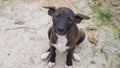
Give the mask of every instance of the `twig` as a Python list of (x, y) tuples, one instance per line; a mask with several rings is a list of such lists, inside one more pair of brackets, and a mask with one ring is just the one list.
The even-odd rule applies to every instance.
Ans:
[(38, 30), (38, 29), (30, 27), (17, 27), (13, 28), (8, 28), (4, 30), (6, 31), (11, 30), (22, 29), (31, 29)]

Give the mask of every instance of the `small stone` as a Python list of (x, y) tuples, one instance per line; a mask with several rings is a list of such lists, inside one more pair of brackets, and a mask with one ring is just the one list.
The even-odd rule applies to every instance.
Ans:
[(110, 44), (110, 41), (106, 40), (102, 42), (105, 44), (108, 45)]
[(115, 66), (118, 68), (120, 68), (120, 64), (119, 64)]
[(22, 25), (26, 23), (23, 21), (16, 21), (15, 24)]
[(96, 64), (97, 63), (93, 60), (89, 62), (92, 64)]
[(30, 61), (30, 63), (33, 64), (35, 64), (35, 62), (33, 58), (31, 56)]
[(120, 53), (118, 53), (117, 56), (120, 57)]
[(9, 56), (10, 56), (10, 53), (6, 54)]
[(7, 0), (2, 0), (5, 1), (9, 1)]
[(98, 30), (98, 27), (96, 26), (90, 26), (86, 28), (89, 30)]

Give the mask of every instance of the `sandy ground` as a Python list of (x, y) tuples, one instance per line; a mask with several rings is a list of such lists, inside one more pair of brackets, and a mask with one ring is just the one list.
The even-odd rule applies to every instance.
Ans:
[[(42, 61), (40, 58), (43, 53), (49, 48), (49, 41), (47, 35), (48, 28), (52, 25), (51, 17), (47, 15), (47, 10), (42, 7), (44, 5), (46, 5), (46, 2), (45, 4), (41, 1), (35, 1), (31, 3), (19, 2), (18, 0), (17, 4), (11, 4), (7, 4), (8, 2), (5, 2), (7, 5), (3, 6), (4, 8), (5, 9), (1, 8), (2, 9), (0, 15), (0, 68), (48, 68), (47, 63), (47, 61)], [(95, 50), (94, 48), (96, 48), (96, 50), (100, 48), (100, 46), (94, 47), (94, 44), (90, 44), (87, 39), (87, 36), (86, 39), (80, 46), (76, 48), (76, 52), (78, 52), (81, 60), (79, 62), (75, 61), (73, 61), (74, 65), (72, 66), (75, 68), (109, 68), (109, 65), (104, 54), (99, 52), (98, 52), (94, 54)], [(58, 54), (56, 60), (56, 66), (53, 68), (64, 68), (65, 62), (65, 55), (63, 54)], [(82, 21), (84, 22), (80, 24), (82, 25), (77, 25), (81, 28), (85, 28), (90, 25), (88, 25), (89, 21)], [(79, 12), (82, 12), (86, 13), (88, 12), (84, 12), (86, 10), (82, 10)], [(70, 4), (68, 7), (72, 7)], [(86, 14), (88, 15), (90, 13)], [(3, 3), (2, 0), (1, 2)]]

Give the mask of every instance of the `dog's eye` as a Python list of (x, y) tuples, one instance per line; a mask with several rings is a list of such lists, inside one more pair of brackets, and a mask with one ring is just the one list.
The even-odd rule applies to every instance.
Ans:
[(60, 14), (56, 13), (55, 16), (56, 17), (60, 17)]
[(69, 21), (73, 21), (73, 18), (72, 17), (68, 17)]

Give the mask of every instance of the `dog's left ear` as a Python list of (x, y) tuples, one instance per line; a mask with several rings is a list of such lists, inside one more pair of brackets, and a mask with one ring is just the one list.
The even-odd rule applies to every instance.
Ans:
[(80, 23), (83, 19), (87, 20), (91, 18), (82, 14), (76, 14), (74, 18), (75, 18), (75, 23)]
[(57, 9), (53, 6), (49, 6), (51, 7), (43, 7), (50, 10), (48, 10), (48, 15), (53, 16), (56, 10)]

